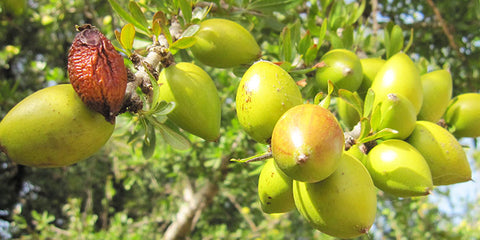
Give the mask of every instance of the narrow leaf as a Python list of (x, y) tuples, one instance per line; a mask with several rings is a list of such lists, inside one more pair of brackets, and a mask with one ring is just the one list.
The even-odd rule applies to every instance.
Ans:
[(364, 143), (377, 140), (378, 139), (384, 138), (388, 138), (398, 133), (398, 131), (388, 128), (386, 128), (374, 134), (364, 138), (358, 141), (360, 143)]
[(137, 2), (133, 1), (130, 1), (128, 7), (131, 14), (134, 19), (141, 25), (146, 29), (148, 29), (149, 25), (146, 18), (144, 14), (140, 8)]
[(131, 23), (136, 27), (141, 30), (142, 30), (142, 33), (148, 35), (149, 30), (141, 24), (131, 15), (125, 10), (114, 0), (108, 0), (114, 11), (122, 18), (128, 23)]
[(189, 37), (193, 36), (197, 33), (200, 28), (200, 25), (196, 24), (190, 26), (182, 33), (181, 38), (184, 37)]
[[(348, 23), (348, 25), (353, 25), (362, 15), (364, 11), (366, 4), (366, 0), (362, 0), (362, 1), (359, 7), (354, 6), (356, 10), (352, 16), (351, 14), (351, 17)], [(353, 4), (358, 4), (356, 3), (355, 3)]]
[(192, 8), (191, 1), (189, 0), (179, 0), (180, 8), (181, 12), (182, 10), (183, 17), (185, 21), (186, 24), (190, 23), (192, 18)]
[(163, 138), (169, 145), (178, 150), (185, 150), (189, 149), (191, 145), (189, 140), (182, 135), (162, 124), (162, 125), (157, 126)]
[(348, 104), (354, 108), (359, 115), (361, 117), (363, 114), (363, 102), (360, 96), (355, 92), (351, 92), (345, 89), (340, 89), (338, 92), (340, 98), (342, 98)]
[(132, 50), (135, 36), (135, 28), (133, 24), (129, 23), (122, 28), (120, 37), (122, 46), (129, 52)]
[(369, 88), (366, 97), (365, 95), (365, 99), (364, 108), (363, 117), (368, 118), (370, 115), (372, 111), (375, 98), (375, 94), (373, 90), (370, 88)]
[(334, 89), (335, 89), (333, 84), (332, 81), (329, 80), (328, 83), (328, 93), (326, 97), (319, 103), (319, 105), (327, 109), (329, 108), (331, 99)]
[(368, 118), (361, 118), (360, 122), (361, 124), (361, 132), (359, 137), (357, 141), (358, 142), (359, 142), (370, 134), (371, 129), (370, 122)]
[(194, 37), (183, 37), (174, 42), (170, 45), (170, 49), (185, 49), (190, 47), (194, 45), (196, 41), (196, 38)]
[(162, 33), (162, 29), (160, 25), (160, 21), (162, 20), (159, 19), (155, 19), (154, 21), (153, 19), (152, 26), (152, 31), (153, 35), (157, 37)]
[(149, 159), (153, 154), (155, 150), (156, 143), (156, 139), (155, 130), (151, 125), (147, 124), (147, 128), (143, 144), (142, 145), (142, 154), (145, 159)]
[(292, 45), (291, 32), (290, 28), (286, 27), (285, 27), (282, 32), (281, 35), (281, 48), (282, 52), (281, 57), (282, 55), (282, 60), (285, 61), (291, 62), (292, 58)]

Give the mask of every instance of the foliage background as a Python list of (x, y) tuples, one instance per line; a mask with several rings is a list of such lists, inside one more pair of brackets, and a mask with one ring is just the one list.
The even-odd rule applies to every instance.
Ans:
[[(150, 160), (143, 158), (140, 141), (128, 142), (132, 133), (131, 116), (126, 114), (118, 118), (115, 134), (101, 151), (87, 160), (70, 167), (54, 169), (39, 169), (20, 166), (9, 162), (4, 155), (0, 155), (0, 239), (158, 239), (163, 237), (182, 206), (196, 197), (199, 191), (213, 185), (211, 195), (194, 211), (192, 227), (186, 232), (189, 239), (330, 239), (309, 227), (296, 212), (279, 215), (262, 214), (256, 194), (257, 180), (262, 163), (224, 165), (225, 159), (246, 157), (265, 150), (265, 146), (257, 144), (245, 135), (236, 119), (234, 97), (243, 69), (218, 70), (203, 66), (216, 82), (222, 101), (222, 137), (218, 143), (207, 143), (191, 135), (192, 148), (186, 151), (177, 151), (161, 142)], [(332, 1), (342, 7), (334, 8), (325, 1), (217, 0), (209, 16), (229, 18), (240, 23), (252, 32), (263, 50), (264, 58), (273, 61), (288, 61), (297, 57), (295, 48), (290, 60), (285, 53), (287, 46), (282, 40), (282, 32), (286, 26), (301, 29), (297, 37), (304, 36), (307, 29), (315, 33), (324, 19), (337, 19), (342, 29), (352, 28), (355, 37), (352, 43), (346, 45), (363, 57), (384, 55), (383, 30), (388, 22), (392, 21), (401, 27), (406, 40), (414, 38), (409, 53), (426, 71), (446, 66), (450, 68), (454, 81), (454, 95), (466, 92), (477, 92), (480, 88), (479, 74), (480, 48), (480, 1), (417, 1), (375, 0), (367, 2), (365, 11), (356, 23), (341, 25), (351, 13), (344, 9), (358, 9), (356, 1)], [(96, 26), (114, 42), (114, 29), (119, 30), (125, 23), (115, 14), (107, 1), (38, 0), (23, 1), (1, 0), (0, 25), (0, 117), (4, 116), (16, 103), (36, 90), (55, 84), (68, 82), (66, 71), (68, 49), (76, 33), (74, 26), (90, 23)], [(369, 235), (362, 239), (480, 239), (480, 188), (470, 182), (436, 189), (433, 196), (427, 198), (397, 199), (380, 193), (377, 220)], [(171, 1), (139, 0), (149, 18), (157, 10), (172, 10)], [(464, 143), (470, 145), (468, 153), (474, 169), (478, 169), (480, 147), (474, 139), (463, 139)], [(334, 42), (338, 30), (333, 23), (327, 34), (327, 41), (319, 49), (317, 60)], [(176, 55), (177, 60), (192, 61), (187, 49)], [(122, 0), (120, 4), (127, 7), (128, 1)], [(205, 2), (193, 1), (198, 7)], [(305, 75), (294, 75), (300, 81)], [(20, 4), (11, 8), (9, 4)]]

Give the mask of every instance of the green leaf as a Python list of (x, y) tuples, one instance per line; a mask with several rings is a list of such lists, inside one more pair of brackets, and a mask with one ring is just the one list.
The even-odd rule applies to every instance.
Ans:
[(317, 45), (315, 44), (309, 48), (306, 52), (304, 56), (304, 60), (306, 65), (309, 66), (313, 64), (317, 56), (319, 50)]
[(398, 131), (389, 128), (385, 128), (374, 134), (367, 137), (360, 139), (362, 140), (356, 141), (359, 143), (364, 143), (377, 140), (378, 139), (383, 138), (387, 138), (398, 133)]
[(333, 93), (335, 88), (332, 82), (329, 79), (328, 84), (328, 93), (326, 97), (319, 103), (319, 105), (327, 109), (329, 108), (331, 99)]
[(310, 32), (311, 31), (307, 31), (305, 35), (301, 39), (298, 44), (297, 49), (298, 53), (304, 55), (313, 44), (313, 40), (311, 35)]
[(280, 36), (281, 40), (281, 56), (283, 61), (293, 62), (292, 61), (292, 57), (294, 57), (293, 55), (292, 48), (293, 48), (291, 36), (291, 31), (289, 27), (285, 27), (282, 32)]
[(354, 14), (352, 14), (347, 24), (351, 26), (352, 25), (361, 17), (364, 11), (366, 4), (366, 0), (362, 0), (362, 1), (360, 5), (361, 6), (357, 6), (357, 3), (355, 2), (351, 4), (354, 4)]
[(190, 26), (186, 29), (185, 29), (181, 36), (181, 38), (184, 37), (191, 37), (195, 35), (198, 31), (200, 29), (200, 25), (196, 24)]
[(363, 116), (363, 117), (368, 118), (370, 115), (372, 111), (375, 98), (375, 94), (373, 90), (370, 88), (369, 88), (367, 93), (365, 97), (364, 107)]
[(382, 119), (381, 111), (381, 107), (382, 103), (381, 102), (375, 106), (372, 113), (370, 120), (371, 128), (374, 130), (378, 129), (381, 123)]
[(413, 43), (414, 31), (413, 27), (410, 32), (410, 36), (409, 40), (407, 44), (403, 50), (403, 52), (405, 52), (406, 53), (409, 49)]
[(385, 44), (387, 52), (387, 59), (388, 59), (395, 54), (402, 50), (403, 46), (403, 43), (404, 39), (402, 29), (397, 25), (387, 25), (387, 28), (385, 32)]
[(149, 25), (146, 18), (144, 14), (140, 8), (137, 2), (133, 1), (130, 1), (128, 5), (129, 10), (133, 18), (141, 25), (146, 29), (148, 29)]
[(344, 99), (343, 100), (350, 105), (356, 110), (360, 117), (363, 115), (363, 102), (360, 96), (355, 92), (351, 92), (345, 89), (339, 89), (338, 93), (340, 98)]
[(351, 49), (353, 45), (354, 37), (354, 31), (352, 26), (347, 26), (343, 29), (342, 34), (342, 36), (343, 48), (347, 49)]
[(148, 124), (147, 123), (147, 128), (145, 132), (146, 133), (144, 139), (142, 146), (142, 154), (145, 159), (148, 159), (152, 157), (154, 152), (155, 152), (156, 142), (155, 128), (152, 125)]
[(186, 24), (190, 23), (192, 18), (192, 5), (191, 1), (187, 0), (179, 0), (180, 8), (182, 12), (183, 16), (184, 19)]
[(196, 41), (196, 38), (194, 37), (183, 37), (174, 42), (170, 45), (170, 49), (185, 49), (190, 47), (194, 45)]
[(361, 126), (361, 132), (357, 141), (358, 142), (359, 142), (370, 134), (371, 129), (370, 120), (367, 118), (361, 118), (360, 122)]
[(129, 23), (122, 28), (120, 37), (122, 46), (129, 52), (132, 50), (135, 36), (135, 28), (133, 24)]
[(314, 98), (314, 103), (315, 105), (319, 105), (321, 100), (324, 98), (324, 93), (322, 92), (320, 92), (316, 94)]
[(327, 19), (324, 19), (323, 23), (322, 23), (318, 38), (318, 44), (320, 47), (323, 43), (327, 33), (328, 21)]
[(247, 7), (248, 10), (253, 10), (257, 11), (268, 12), (279, 11), (284, 10), (297, 4), (302, 1), (296, 0), (257, 0), (255, 1), (250, 1), (249, 5)]
[(163, 138), (169, 145), (178, 150), (186, 150), (190, 148), (191, 144), (189, 140), (185, 137), (179, 133), (166, 126), (167, 125), (159, 124), (161, 125), (157, 125), (157, 130), (158, 128)]
[(148, 28), (145, 27), (141, 24), (130, 14), (125, 10), (114, 0), (108, 0), (113, 10), (122, 18), (128, 23), (131, 23), (136, 27), (141, 30), (142, 30), (142, 33), (148, 35), (149, 31)]
[(152, 26), (152, 32), (155, 37), (157, 37), (162, 33), (162, 29), (160, 25), (160, 21), (162, 20), (159, 19), (155, 19), (154, 21), (153, 19)]

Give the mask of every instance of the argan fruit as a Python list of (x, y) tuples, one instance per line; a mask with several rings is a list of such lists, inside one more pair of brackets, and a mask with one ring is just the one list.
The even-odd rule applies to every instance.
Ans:
[(302, 216), (315, 228), (324, 233), (337, 238), (352, 238), (360, 236), (367, 233), (375, 221), (377, 203), (376, 190), (367, 170), (359, 161), (347, 153), (345, 153), (339, 163), (338, 167), (334, 173), (325, 180), (315, 183), (307, 183), (293, 180), (293, 190), (295, 205)]
[(361, 85), (360, 86), (357, 91), (359, 95), (363, 98), (365, 97), (375, 78), (377, 74), (383, 65), (386, 61), (384, 59), (378, 58), (362, 58), (364, 59), (360, 59), (360, 60), (362, 67), (363, 76)]
[(449, 105), (445, 113), (445, 120), (448, 126), (451, 127), (454, 136), (458, 138), (465, 137), (480, 137), (480, 93), (464, 93), (453, 98), (449, 103)]
[(109, 139), (116, 125), (106, 121), (102, 115), (88, 108), (78, 96), (70, 84), (63, 84), (50, 87), (37, 91), (21, 101), (15, 107), (10, 110), (0, 123), (0, 150), (7, 154), (9, 159), (19, 164), (34, 167), (59, 167), (71, 165), (89, 157), (98, 151)]
[(387, 98), (388, 94), (392, 93), (403, 96), (414, 105), (416, 115), (420, 111), (423, 101), (423, 91), (419, 72), (413, 61), (405, 53), (399, 52), (391, 57), (385, 62), (376, 75), (371, 87), (375, 94), (375, 105)]
[(310, 104), (304, 104), (293, 107), (283, 114), (276, 124), (272, 135), (271, 148), (272, 154), (278, 167), (288, 176), (298, 181), (307, 182), (318, 182), (330, 176), (336, 169), (344, 149), (344, 137), (343, 132), (335, 116), (328, 110), (318, 105)]
[(315, 76), (316, 82), (322, 91), (327, 92), (328, 88), (328, 81), (330, 80), (337, 89), (345, 89), (352, 92), (357, 90), (360, 86), (362, 82), (362, 68), (359, 57), (355, 53), (345, 49), (335, 49), (329, 51), (321, 57), (320, 61), (324, 63), (325, 66), (318, 68)]
[(226, 68), (238, 66), (244, 64), (248, 64), (258, 59), (261, 55), (261, 50), (251, 33), (239, 24), (230, 20), (217, 18), (202, 21), (200, 24), (200, 28), (195, 35), (196, 42), (191, 48), (194, 57), (210, 67)]
[(387, 137), (381, 138), (385, 140), (393, 138), (402, 140), (408, 137), (415, 128), (416, 118), (416, 114), (414, 106), (404, 97), (400, 95), (392, 94), (388, 94), (386, 98), (382, 101), (379, 107), (381, 112), (379, 116), (380, 119), (377, 125), (372, 123), (373, 131), (379, 131), (385, 128), (395, 129), (398, 132)]
[(269, 142), (274, 128), (277, 121), (282, 115), (285, 112), (292, 107), (303, 103), (303, 99), (300, 90), (291, 76), (284, 70), (280, 67), (268, 61), (259, 61), (252, 65), (244, 74), (238, 87), (236, 97), (236, 109), (239, 122), (242, 127), (251, 138), (260, 143), (265, 143)]
[(432, 191), (433, 187), (431, 172), (427, 163), (421, 153), (408, 143), (404, 141), (396, 139), (391, 139), (382, 142), (372, 148), (368, 154), (368, 159), (365, 165), (371, 176), (376, 187), (385, 192), (393, 195), (397, 197), (409, 197), (427, 195)]
[(423, 103), (420, 111), (417, 116), (418, 120), (424, 120), (434, 122), (438, 122), (445, 112), (447, 108), (452, 95), (452, 78), (450, 72), (442, 69), (434, 71), (421, 75), (421, 79), (423, 92)]
[(168, 114), (168, 118), (178, 126), (183, 129), (191, 133), (208, 141), (216, 141), (220, 136), (221, 104), (215, 84), (208, 74), (201, 68), (192, 63), (185, 62), (181, 62), (163, 69), (160, 74), (158, 80), (160, 87), (159, 99), (169, 102), (175, 102), (175, 107), (173, 111)]
[(90, 108), (104, 115), (107, 121), (113, 123), (123, 105), (127, 82), (127, 72), (123, 61), (123, 57), (117, 52), (111, 43), (99, 30), (92, 26), (87, 24), (79, 28), (80, 32), (76, 36), (70, 48), (68, 56), (68, 73), (71, 84), (84, 103)]
[(427, 162), (431, 171), (434, 186), (435, 185), (448, 185), (467, 181), (471, 180), (471, 170), (465, 151), (453, 135), (447, 130), (436, 124), (428, 121), (417, 121), (415, 129), (410, 136), (407, 141), (423, 155)]
[(263, 167), (260, 174), (258, 182), (258, 194), (263, 212), (270, 214), (275, 213), (282, 213), (290, 211), (295, 208), (293, 197), (293, 180), (282, 172), (283, 171), (279, 170), (273, 158), (269, 158), (266, 162)]

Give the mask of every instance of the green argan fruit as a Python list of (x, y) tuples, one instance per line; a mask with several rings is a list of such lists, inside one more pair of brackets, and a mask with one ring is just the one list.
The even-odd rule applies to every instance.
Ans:
[(404, 139), (408, 137), (411, 133), (415, 127), (416, 119), (416, 114), (413, 104), (404, 97), (400, 95), (392, 94), (388, 94), (386, 98), (381, 102), (380, 109), (380, 122), (374, 127), (372, 122), (373, 131), (379, 131), (385, 128), (395, 129), (398, 133), (389, 136), (382, 139), (389, 139), (393, 138), (398, 139)]
[(480, 93), (466, 93), (457, 96), (451, 100), (445, 114), (445, 120), (448, 126), (452, 127), (453, 131), (453, 135), (458, 138), (465, 137), (480, 137)]
[(159, 99), (169, 102), (175, 102), (175, 109), (167, 115), (173, 122), (181, 128), (208, 141), (216, 141), (219, 137), (221, 113), (221, 105), (215, 84), (208, 74), (201, 68), (191, 63), (182, 62), (163, 69), (159, 77), (160, 90)]
[(421, 108), (423, 100), (423, 91), (419, 72), (413, 61), (405, 53), (399, 52), (387, 60), (383, 66), (381, 67), (374, 80), (371, 87), (375, 94), (375, 104), (376, 104), (384, 100), (388, 94), (393, 93), (404, 96), (406, 98), (412, 103), (415, 108), (415, 112), (417, 115)]
[(337, 169), (331, 176), (324, 180), (316, 183), (307, 183), (293, 180), (293, 190), (295, 205), (300, 213), (313, 227), (326, 234), (339, 238), (353, 238), (367, 233), (375, 220), (377, 200), (376, 195), (376, 190), (367, 170), (358, 160), (346, 153), (342, 158)]
[(450, 72), (446, 70), (437, 70), (421, 75), (421, 79), (423, 91), (423, 103), (420, 111), (417, 117), (420, 120), (424, 120), (434, 122), (438, 122), (445, 112), (447, 108), (452, 95), (452, 80)]
[(258, 184), (258, 193), (261, 205), (262, 211), (269, 214), (274, 213), (282, 213), (290, 211), (295, 208), (293, 197), (293, 192), (292, 188), (293, 180), (282, 172), (283, 171), (279, 170), (273, 158), (267, 160), (263, 167), (259, 177)]
[(343, 132), (338, 122), (333, 114), (328, 110), (318, 105), (308, 104), (302, 104), (294, 107), (290, 109), (280, 118), (275, 126), (272, 136), (271, 149), (274, 158), (279, 168), (288, 176), (298, 181), (309, 182), (315, 182), (320, 181), (326, 178), (334, 172), (342, 155), (344, 147), (344, 137)]
[(423, 155), (427, 162), (431, 171), (434, 185), (448, 185), (467, 181), (471, 180), (471, 171), (466, 154), (461, 145), (451, 133), (437, 124), (427, 121), (417, 121), (415, 129), (407, 141)]
[(375, 184), (380, 190), (398, 197), (410, 197), (430, 194), (433, 187), (432, 178), (428, 164), (420, 152), (419, 152), (411, 145), (404, 141), (396, 139), (391, 139), (380, 143), (371, 149), (368, 155), (366, 166)]
[(11, 109), (0, 123), (0, 149), (7, 154), (8, 158), (17, 163), (23, 165), (38, 167), (58, 167), (70, 165), (85, 159), (97, 152), (109, 139), (116, 125), (107, 122), (102, 115), (88, 108), (77, 95), (70, 83), (46, 88), (36, 92), (24, 99)]
[(360, 60), (362, 66), (363, 78), (363, 79), (361, 84), (357, 91), (362, 98), (364, 98), (365, 97), (375, 78), (380, 69), (386, 61), (384, 59), (378, 58), (365, 58)]
[(237, 23), (229, 20), (216, 18), (218, 19), (209, 19), (201, 22), (199, 31), (195, 35), (196, 43), (190, 48), (194, 56), (203, 63), (212, 67), (225, 68), (234, 67), (243, 64), (248, 64), (258, 59), (261, 55), (261, 50), (254, 38), (247, 30)]
[(337, 112), (341, 121), (343, 122), (348, 129), (352, 129), (360, 120), (360, 116), (358, 112), (356, 111), (354, 107), (349, 104), (344, 100), (342, 98), (338, 97), (339, 98), (336, 98), (337, 103), (336, 106)]
[(301, 92), (292, 77), (284, 70), (280, 67), (270, 62), (264, 61), (259, 61), (252, 65), (245, 73), (242, 78), (237, 90), (236, 101), (236, 109), (239, 122), (248, 135), (258, 142), (263, 143), (269, 142), (274, 128), (277, 121), (282, 115), (285, 112), (292, 107), (303, 103)]
[(321, 57), (321, 61), (326, 65), (317, 69), (315, 78), (317, 83), (322, 91), (327, 92), (328, 88), (328, 81), (330, 80), (334, 85), (337, 89), (345, 89), (353, 92), (358, 89), (362, 82), (362, 68), (360, 60), (356, 54), (348, 50), (344, 49), (335, 49), (331, 50)]

